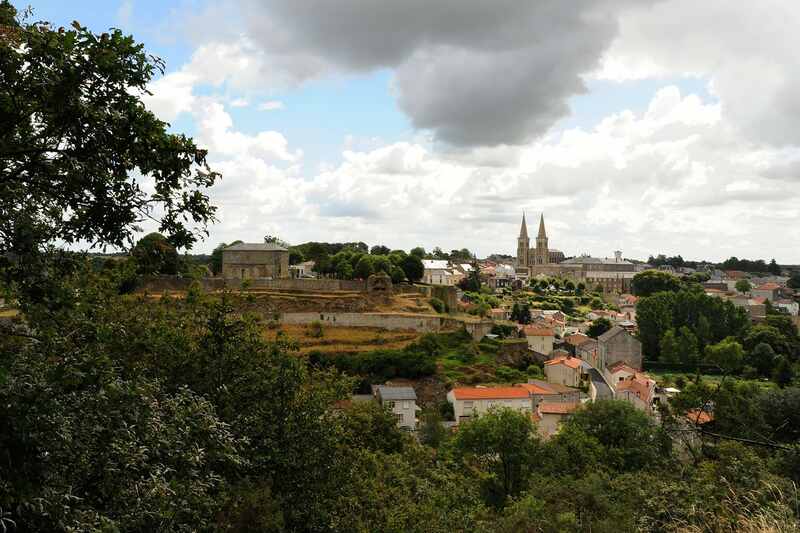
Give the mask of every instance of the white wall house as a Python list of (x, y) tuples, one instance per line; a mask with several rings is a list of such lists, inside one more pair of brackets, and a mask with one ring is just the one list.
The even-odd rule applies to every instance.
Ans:
[(544, 362), (544, 372), (548, 382), (559, 384), (572, 387), (579, 387), (581, 382), (582, 366), (583, 361), (580, 358), (568, 356), (562, 356)]
[(522, 328), (528, 342), (529, 349), (548, 356), (553, 350), (554, 336), (554, 332), (552, 329), (535, 325), (529, 325)]
[(435, 285), (455, 285), (461, 277), (461, 275), (456, 276), (446, 260), (427, 260), (422, 260), (424, 271), (422, 281), (425, 283)]
[(381, 385), (375, 388), (375, 395), (377, 399), (383, 406), (388, 407), (397, 421), (398, 427), (414, 430), (417, 426), (417, 420), (416, 413), (422, 409), (415, 404), (417, 398), (413, 387), (396, 387)]
[(474, 416), (485, 414), (490, 408), (504, 406), (522, 412), (532, 412), (532, 400), (529, 391), (521, 387), (475, 387), (473, 388), (454, 388), (447, 395), (447, 399), (453, 406), (456, 424), (467, 420)]

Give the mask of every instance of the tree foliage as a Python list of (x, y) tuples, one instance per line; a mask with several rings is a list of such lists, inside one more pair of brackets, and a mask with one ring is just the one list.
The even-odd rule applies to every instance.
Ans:
[(632, 280), (631, 289), (634, 295), (641, 296), (650, 296), (659, 292), (675, 292), (681, 289), (681, 284), (679, 278), (667, 272), (654, 270), (646, 270), (635, 275)]

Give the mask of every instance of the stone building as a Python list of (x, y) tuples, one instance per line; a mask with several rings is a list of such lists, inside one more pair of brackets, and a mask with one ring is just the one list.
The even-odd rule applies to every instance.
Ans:
[(620, 326), (615, 326), (598, 337), (597, 342), (597, 362), (596, 367), (602, 370), (611, 367), (617, 363), (622, 362), (636, 370), (642, 370), (642, 346), (640, 341), (629, 332)]
[(543, 218), (543, 214), (541, 215), (538, 233), (536, 239), (536, 244), (535, 248), (530, 248), (530, 240), (528, 236), (525, 215), (523, 214), (517, 249), (517, 269), (523, 271), (530, 272), (531, 267), (543, 265), (555, 265), (564, 260), (564, 255), (561, 251), (549, 248), (548, 241)]
[(287, 249), (274, 243), (240, 243), (226, 247), (223, 251), (222, 277), (226, 278), (239, 279), (264, 278), (286, 278), (290, 277), (289, 262), (289, 253)]

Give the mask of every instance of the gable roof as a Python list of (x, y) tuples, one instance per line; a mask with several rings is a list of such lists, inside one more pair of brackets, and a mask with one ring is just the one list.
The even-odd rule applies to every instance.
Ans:
[(517, 385), (523, 388), (532, 394), (547, 395), (554, 395), (559, 393), (548, 386), (550, 384), (542, 383), (522, 383)]
[(552, 329), (540, 326), (534, 325), (529, 325), (522, 328), (526, 336), (554, 336), (554, 332)]
[(564, 340), (569, 344), (575, 346), (579, 346), (591, 340), (590, 336), (580, 333), (577, 333), (566, 336)]
[(228, 246), (223, 249), (223, 251), (288, 251), (287, 249), (275, 243), (263, 242), (265, 243), (239, 243)]
[(456, 400), (503, 399), (524, 399), (530, 397), (530, 393), (525, 388), (519, 387), (496, 387), (488, 388), (477, 387), (473, 388), (454, 388), (452, 391)]
[(449, 268), (449, 264), (447, 260), (433, 260), (425, 259), (421, 261), (423, 262), (424, 269), (431, 270), (445, 270)]
[(756, 287), (754, 290), (770, 291), (774, 291), (775, 290), (780, 289), (781, 286), (776, 283), (772, 282), (767, 282)]
[(634, 375), (637, 373), (637, 370), (633, 368), (623, 361), (618, 361), (609, 367), (609, 370), (612, 374), (619, 371), (624, 371)]
[(582, 405), (578, 402), (541, 402), (538, 406), (538, 412), (542, 414), (569, 414), (577, 410)]
[(617, 325), (616, 325), (598, 337), (597, 340), (600, 342), (607, 342), (616, 336), (621, 333), (627, 333), (625, 329)]
[(566, 356), (568, 357), (560, 356), (562, 357), (557, 357), (544, 362), (544, 364), (549, 366), (562, 364), (570, 368), (574, 369), (578, 369), (582, 364), (582, 360), (579, 358)]
[(381, 385), (376, 388), (382, 400), (416, 400), (417, 398), (414, 389), (408, 386), (398, 386), (396, 387)]

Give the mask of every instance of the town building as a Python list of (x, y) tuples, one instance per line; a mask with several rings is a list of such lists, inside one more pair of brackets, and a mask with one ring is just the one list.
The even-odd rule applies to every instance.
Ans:
[(559, 384), (571, 387), (579, 387), (581, 383), (583, 371), (583, 362), (580, 358), (568, 356), (564, 357), (563, 356), (548, 360), (544, 364), (544, 372), (548, 382)]
[(598, 337), (597, 342), (597, 362), (592, 365), (601, 370), (605, 369), (619, 362), (623, 362), (635, 369), (642, 369), (642, 347), (641, 342), (623, 327), (616, 325), (609, 330)]
[(286, 278), (290, 277), (289, 264), (289, 253), (287, 249), (274, 243), (239, 243), (224, 248), (222, 252), (223, 257), (222, 264), (222, 277), (229, 279), (241, 279), (264, 278), (271, 279)]
[(389, 409), (397, 421), (398, 427), (412, 430), (416, 429), (418, 420), (415, 414), (422, 409), (416, 404), (417, 397), (413, 388), (406, 386), (392, 386), (380, 385), (375, 388), (375, 397), (383, 406)]
[(529, 349), (542, 354), (548, 355), (553, 351), (553, 347), (555, 336), (553, 329), (536, 325), (528, 325), (523, 327), (523, 332), (528, 342)]
[(532, 271), (530, 267), (545, 265), (555, 265), (563, 261), (565, 256), (561, 251), (549, 248), (548, 243), (548, 239), (542, 214), (540, 218), (539, 230), (536, 239), (535, 248), (530, 248), (530, 240), (528, 236), (525, 214), (523, 214), (520, 231), (517, 241), (517, 270), (530, 274)]
[(537, 407), (531, 418), (536, 422), (538, 435), (543, 439), (548, 439), (557, 433), (563, 424), (569, 416), (580, 408), (581, 403), (577, 402), (572, 402), (568, 403), (564, 402), (557, 403), (541, 402)]
[(504, 406), (518, 411), (527, 412), (532, 412), (532, 402), (530, 393), (524, 388), (516, 386), (517, 387), (495, 387), (453, 388), (447, 395), (447, 399), (453, 406), (454, 414), (456, 422), (462, 422), (474, 416), (485, 414), (490, 408)]
[(434, 260), (426, 259), (422, 261), (424, 269), (422, 282), (433, 285), (443, 285), (452, 286), (456, 284), (462, 275), (456, 275), (447, 260)]

